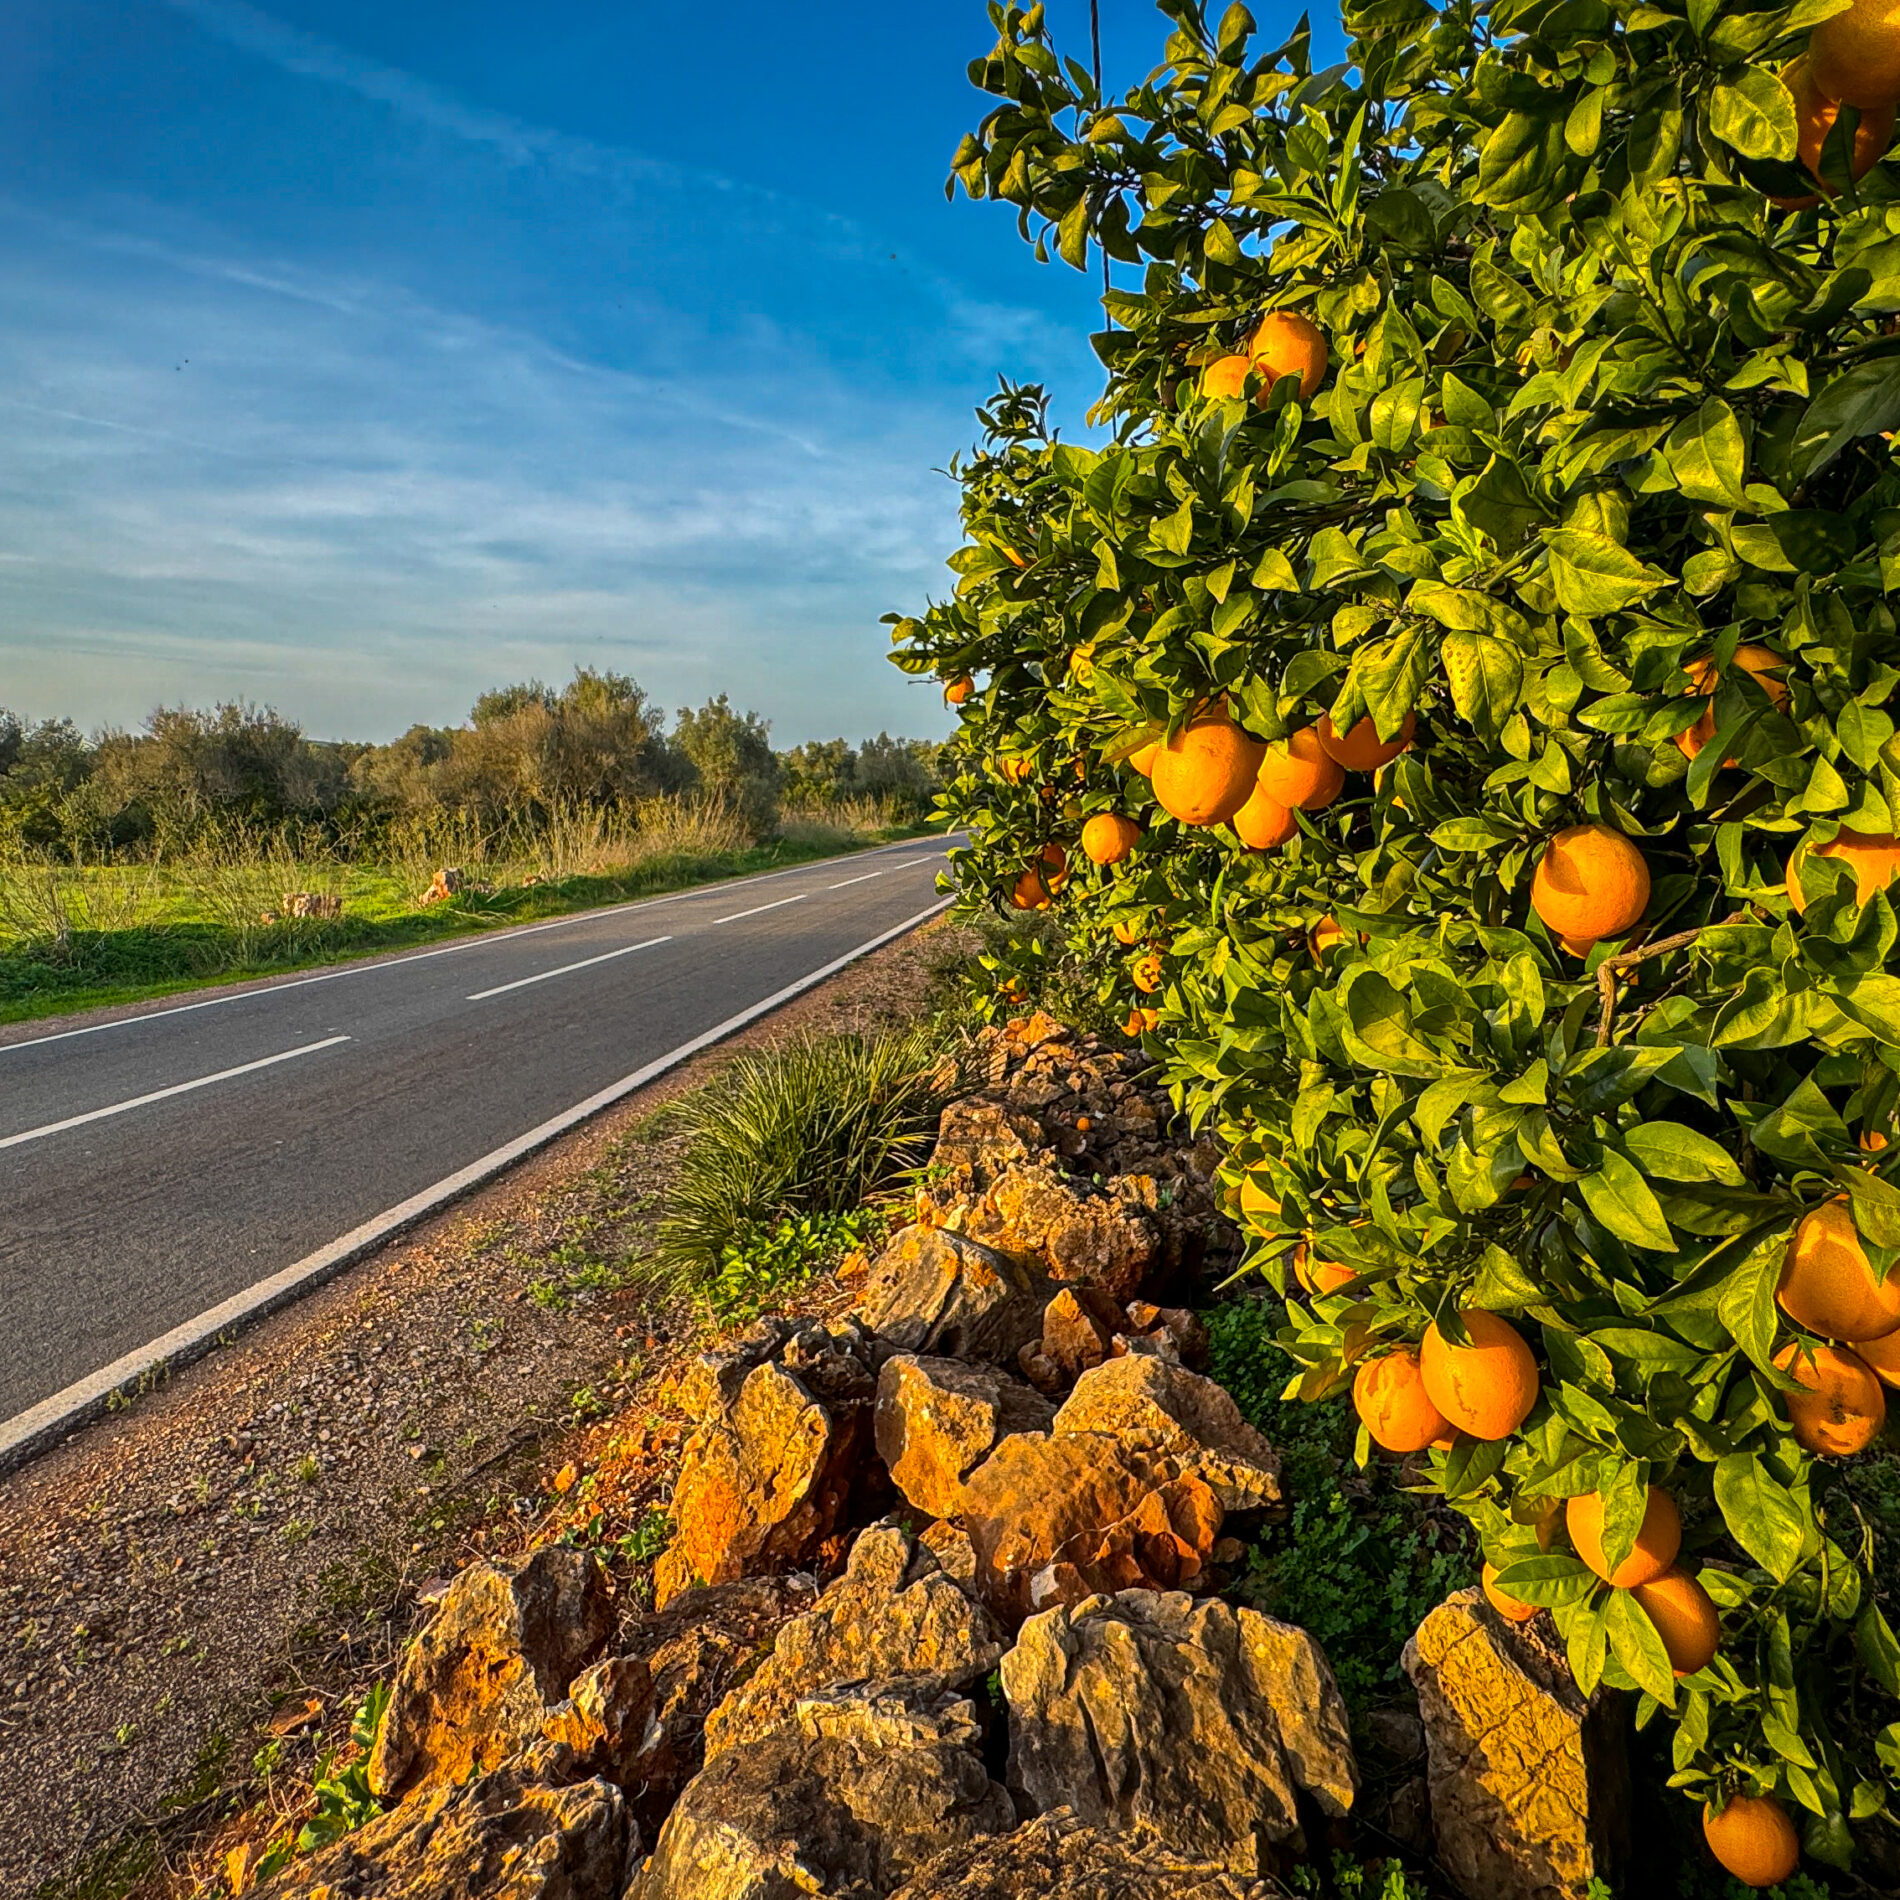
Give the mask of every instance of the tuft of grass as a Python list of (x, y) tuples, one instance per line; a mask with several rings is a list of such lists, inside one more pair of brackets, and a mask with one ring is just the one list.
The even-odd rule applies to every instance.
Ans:
[(684, 1154), (658, 1234), (660, 1259), (702, 1284), (715, 1281), (735, 1250), (742, 1254), (782, 1223), (810, 1215), (844, 1215), (885, 1194), (926, 1161), (942, 1108), (962, 1084), (961, 1062), (945, 1030), (923, 1027), (884, 1035), (807, 1035), (781, 1048), (738, 1057), (715, 1082), (677, 1106), (674, 1130), (685, 1138)]

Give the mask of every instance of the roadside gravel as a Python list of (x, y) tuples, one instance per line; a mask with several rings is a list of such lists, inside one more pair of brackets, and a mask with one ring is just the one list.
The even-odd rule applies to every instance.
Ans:
[(431, 1590), (474, 1552), (524, 1532), (558, 1502), (567, 1447), (656, 1381), (702, 1330), (701, 1310), (638, 1266), (678, 1156), (665, 1105), (709, 1078), (738, 1049), (768, 1046), (801, 1029), (879, 1028), (914, 1018), (926, 1005), (932, 971), (967, 946), (939, 924), (892, 945), (599, 1119), (478, 1195), (0, 1484), (0, 1897), (116, 1896), (161, 1883), (232, 1812), (307, 1787), (323, 1738), (347, 1726), (349, 1700), (388, 1665)]

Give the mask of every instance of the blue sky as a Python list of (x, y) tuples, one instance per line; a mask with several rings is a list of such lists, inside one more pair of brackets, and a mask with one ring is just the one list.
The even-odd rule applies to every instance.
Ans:
[[(585, 663), (631, 672), (668, 707), (724, 691), (773, 720), (775, 740), (947, 728), (935, 695), (886, 666), (879, 614), (944, 590), (955, 494), (939, 473), (1000, 370), (1049, 381), (1072, 429), (1095, 389), (1092, 286), (1064, 266), (1036, 266), (1005, 209), (942, 199), (949, 154), (984, 108), (963, 69), (992, 39), (980, 0), (916, 0), (886, 8), (593, 0), (0, 0), (0, 672), (0, 706), (133, 725), (152, 705), (242, 696), (278, 706), (317, 734), (388, 738), (415, 721), (457, 720), (484, 686)], [(1165, 28), (1146, 0), (1102, 0), (1108, 77), (1125, 82), (1156, 62)], [(1086, 56), (1087, 0), (1050, 0), (1068, 50)]]

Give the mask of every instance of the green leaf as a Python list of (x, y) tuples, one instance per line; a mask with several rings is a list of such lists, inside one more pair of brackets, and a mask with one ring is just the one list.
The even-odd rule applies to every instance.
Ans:
[(1574, 529), (1552, 532), (1545, 537), (1550, 553), (1550, 576), (1561, 606), (1567, 611), (1587, 618), (1624, 610), (1668, 582), (1669, 577), (1647, 565), (1605, 534)]
[(1488, 136), (1480, 156), (1475, 202), (1506, 208), (1533, 205), (1546, 194), (1564, 159), (1562, 121), (1537, 112), (1509, 112)]
[(1664, 445), (1664, 455), (1685, 497), (1733, 509), (1745, 505), (1746, 455), (1742, 431), (1731, 407), (1718, 397), (1712, 397), (1691, 417), (1686, 417), (1672, 430)]
[(1779, 1581), (1786, 1582), (1798, 1567), (1806, 1537), (1806, 1518), (1796, 1498), (1768, 1472), (1758, 1454), (1738, 1451), (1717, 1461), (1714, 1479), (1715, 1497), (1727, 1528), (1739, 1545)]
[(1717, 1304), (1717, 1317), (1753, 1363), (1765, 1371), (1772, 1367), (1773, 1347), (1780, 1319), (1776, 1298), (1785, 1246), (1783, 1236), (1777, 1235), (1758, 1245), (1725, 1277)]
[(1487, 1311), (1515, 1310), (1545, 1302), (1548, 1296), (1535, 1280), (1507, 1252), (1495, 1245), (1486, 1246), (1472, 1293), (1473, 1303)]
[(1435, 1075), (1443, 1065), (1441, 1058), (1412, 1032), (1410, 1012), (1406, 997), (1376, 970), (1356, 972), (1345, 995), (1346, 1012), (1354, 1033), (1371, 1057), (1370, 1066), (1410, 1075)]
[(1792, 160), (1796, 155), (1799, 131), (1796, 107), (1792, 95), (1776, 76), (1760, 68), (1748, 67), (1734, 81), (1718, 82), (1711, 90), (1709, 114), (1710, 130), (1744, 157), (1760, 160)]
[(1673, 1252), (1677, 1244), (1654, 1194), (1632, 1163), (1614, 1150), (1605, 1150), (1597, 1173), (1582, 1178), (1578, 1186), (1591, 1212), (1609, 1231), (1630, 1244), (1650, 1251)]
[(1611, 1589), (1605, 1619), (1609, 1650), (1640, 1687), (1672, 1709), (1676, 1699), (1676, 1683), (1666, 1648), (1653, 1622), (1630, 1590)]
[(1900, 358), (1890, 356), (1860, 363), (1829, 382), (1808, 406), (1797, 427), (1789, 452), (1790, 472), (1800, 479), (1811, 479), (1857, 437), (1900, 428)]
[(1739, 1187), (1745, 1184), (1743, 1175), (1730, 1153), (1708, 1137), (1677, 1123), (1666, 1121), (1641, 1122), (1623, 1134), (1623, 1148), (1646, 1176), (1683, 1182), (1711, 1181)]
[(1454, 707), (1484, 737), (1494, 736), (1522, 699), (1523, 661), (1515, 647), (1489, 634), (1463, 631), (1448, 632), (1441, 646), (1441, 656)]
[(1521, 1601), (1545, 1607), (1580, 1601), (1590, 1595), (1599, 1580), (1576, 1557), (1554, 1552), (1520, 1560), (1502, 1567), (1494, 1583), (1500, 1591)]

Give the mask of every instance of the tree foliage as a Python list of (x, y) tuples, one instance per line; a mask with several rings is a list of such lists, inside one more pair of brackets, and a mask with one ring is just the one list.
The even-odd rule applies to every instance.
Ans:
[[(1361, 1358), (1472, 1305), (1509, 1315), (1539, 1350), (1540, 1402), (1513, 1437), (1430, 1453), (1429, 1482), (1470, 1517), (1509, 1590), (1552, 1611), (1584, 1688), (1608, 1681), (1674, 1717), (1677, 1786), (1778, 1792), (1807, 1812), (1809, 1851), (1838, 1865), (1900, 1798), (1896, 1553), (1845, 1466), (1808, 1455), (1789, 1434), (1777, 1279), (1792, 1224), (1842, 1194), (1882, 1273), (1900, 1250), (1900, 1139), (1888, 1142), (1900, 1093), (1896, 907), (1818, 854), (1784, 884), (1795, 845), (1900, 830), (1899, 645), (1888, 588), (1900, 584), (1900, 171), (1848, 179), (1849, 109), (1819, 156), (1832, 196), (1803, 211), (1770, 202), (1814, 195), (1781, 67), (1841, 0), (1755, 7), (1730, 0), (1373, 0), (1346, 9), (1347, 63), (1314, 71), (1307, 31), (1262, 54), (1248, 12), (1170, 0), (1163, 65), (1116, 100), (1051, 45), (1040, 8), (991, 7), (998, 43), (971, 76), (999, 102), (956, 153), (952, 185), (1011, 204), (1039, 256), (1122, 267), (1105, 304), (1098, 448), (1058, 439), (1040, 390), (1004, 385), (958, 478), (965, 531), (950, 598), (893, 624), (899, 666), (950, 681), (973, 675), (943, 812), (973, 834), (957, 868), (966, 905), (996, 904), (1049, 841), (1066, 845), (1073, 874), (1055, 903), (1104, 992), (1160, 1008), (1156, 1040), (1183, 1106), (1222, 1133), (1253, 1210), (1251, 1262), (1285, 1291), (1296, 1244), (1353, 1270), (1343, 1289), (1288, 1302), (1300, 1395), (1337, 1392)], [(1128, 756), (1213, 703), (1267, 742), (1329, 717), (1392, 738), (1415, 713), (1418, 743), (1265, 853), (1165, 816)], [(1570, 1494), (1604, 1492), (1612, 1561), (1631, 1548), (1648, 1483), (1676, 1493), (1724, 1631), (1716, 1661), (1678, 1681), (1647, 1613), (1550, 1542), (1551, 1509)], [(1644, 921), (1579, 965), (1529, 908), (1531, 874), (1554, 832), (1601, 823), (1639, 845), (1654, 882)], [(1203, 366), (1239, 351), (1268, 308), (1306, 313), (1330, 343), (1326, 382), (1305, 405), (1292, 375), (1207, 397)], [(1114, 871), (1092, 871), (1073, 848), (1085, 817), (1114, 809), (1140, 818), (1145, 836)], [(1781, 656), (1785, 705), (1733, 657), (1747, 643)], [(1136, 998), (1128, 970), (1150, 939), (1164, 952), (1164, 990)], [(1708, 711), (1715, 734), (1693, 754), (1675, 740)], [(1309, 933), (1333, 918), (1342, 940), (1316, 956)]]

